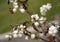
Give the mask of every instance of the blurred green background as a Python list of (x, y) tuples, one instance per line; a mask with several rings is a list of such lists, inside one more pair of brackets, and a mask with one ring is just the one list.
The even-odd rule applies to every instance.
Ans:
[[(18, 9), (16, 13), (12, 15), (9, 11), (9, 8), (13, 6), (11, 4), (9, 5), (7, 4), (7, 0), (0, 0), (0, 35), (2, 33), (9, 32), (11, 29), (10, 24), (14, 25), (20, 23), (22, 23), (27, 20), (30, 20), (30, 16), (26, 13), (23, 13), (23, 14), (19, 12), (19, 11)], [(28, 0), (28, 6), (29, 4), (28, 8), (35, 14), (36, 12), (40, 17), (41, 15), (39, 11), (39, 8), (44, 4), (51, 3), (52, 4), (52, 8), (49, 12), (48, 10), (46, 17), (49, 19), (47, 20), (52, 20), (52, 18), (51, 17), (55, 14), (60, 14), (60, 0)]]

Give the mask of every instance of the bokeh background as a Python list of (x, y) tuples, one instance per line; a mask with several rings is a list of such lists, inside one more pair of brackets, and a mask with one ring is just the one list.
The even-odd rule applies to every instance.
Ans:
[[(0, 34), (5, 33), (11, 31), (11, 27), (10, 24), (14, 25), (20, 23), (22, 23), (27, 20), (30, 20), (30, 16), (26, 13), (22, 13), (18, 11), (20, 10), (17, 10), (17, 12), (13, 14), (12, 15), (9, 11), (9, 8), (13, 7), (12, 6), (12, 2), (9, 6), (7, 3), (7, 0), (0, 0)], [(44, 4), (51, 3), (52, 5), (52, 9), (45, 14), (47, 14), (46, 17), (47, 17), (49, 22), (49, 20), (53, 20), (51, 17), (55, 14), (59, 14), (60, 16), (60, 0), (28, 0), (28, 6), (29, 10), (31, 10), (35, 15), (37, 13), (40, 17), (41, 15), (39, 11), (39, 8)], [(34, 42), (35, 42), (35, 41), (34, 40)]]

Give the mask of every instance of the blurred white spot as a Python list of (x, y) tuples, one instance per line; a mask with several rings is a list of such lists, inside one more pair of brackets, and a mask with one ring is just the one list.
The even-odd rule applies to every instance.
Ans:
[(25, 36), (25, 40), (28, 40), (28, 36)]
[(35, 34), (31, 34), (31, 39), (34, 39), (35, 38)]

